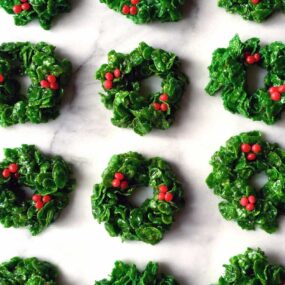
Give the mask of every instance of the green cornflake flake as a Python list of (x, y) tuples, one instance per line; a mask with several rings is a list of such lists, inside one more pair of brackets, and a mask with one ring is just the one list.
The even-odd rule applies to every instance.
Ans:
[[(206, 92), (212, 96), (221, 91), (221, 94), (225, 109), (233, 113), (237, 113), (256, 121), (262, 121), (268, 124), (273, 124), (281, 118), (282, 111), (284, 110), (285, 96), (282, 96), (280, 100), (276, 101), (272, 100), (268, 90), (270, 87), (283, 85), (285, 82), (285, 45), (280, 42), (274, 42), (268, 45), (261, 47), (259, 38), (251, 38), (243, 43), (237, 34), (231, 41), (228, 48), (220, 48), (214, 51), (211, 65), (209, 67), (210, 77), (210, 81), (206, 88)], [(267, 74), (264, 79), (264, 87), (258, 89), (253, 93), (248, 92), (247, 79), (247, 73), (248, 65), (246, 61), (245, 53), (253, 54), (258, 53), (261, 59), (256, 64), (260, 67), (266, 70)]]
[[(8, 169), (10, 164), (17, 164), (18, 168), (17, 174), (12, 173), (6, 178), (0, 175), (0, 221), (4, 227), (16, 227), (14, 228), (24, 227), (28, 228), (33, 235), (39, 234), (53, 222), (57, 219), (61, 211), (65, 208), (68, 203), (70, 194), (74, 189), (75, 181), (72, 177), (70, 166), (59, 156), (50, 157), (43, 154), (34, 145), (23, 145), (18, 148), (4, 150), (5, 159), (0, 164), (0, 173), (3, 173), (3, 170)], [(36, 209), (36, 203), (24, 193), (23, 187), (29, 187), (34, 195), (36, 194), (41, 196), (41, 201), (44, 196), (48, 196), (52, 199), (43, 205), (40, 209)]]
[(169, 275), (161, 274), (158, 272), (159, 270), (158, 264), (154, 262), (149, 262), (143, 272), (140, 272), (134, 264), (127, 264), (121, 261), (116, 261), (114, 267), (109, 279), (104, 279), (100, 281), (95, 281), (95, 285), (130, 285), (128, 284), (137, 285), (179, 285), (179, 283), (175, 280), (173, 276)]
[(248, 248), (244, 254), (240, 254), (235, 256), (231, 258), (229, 264), (224, 265), (225, 271), (224, 275), (220, 277), (218, 283), (215, 285), (279, 285), (284, 284), (285, 278), (285, 269), (283, 266), (269, 263), (268, 259), (262, 250), (258, 249), (256, 250)]
[[(93, 216), (101, 223), (105, 223), (105, 228), (112, 237), (119, 236), (124, 240), (137, 240), (151, 244), (155, 244), (162, 240), (164, 234), (171, 226), (174, 221), (174, 216), (182, 207), (184, 203), (184, 196), (181, 184), (177, 180), (168, 163), (157, 157), (148, 160), (138, 153), (134, 152), (129, 152), (124, 154), (114, 155), (110, 161), (102, 176), (102, 182), (95, 185), (92, 197), (92, 202)], [(144, 201), (140, 207), (134, 207), (127, 199), (140, 187), (153, 187), (153, 197)], [(129, 186), (125, 189), (120, 189), (120, 187), (113, 187), (112, 183), (116, 172), (122, 173)], [(173, 199), (168, 202), (165, 200), (158, 200), (159, 188), (162, 184), (168, 186), (168, 193), (172, 194)]]
[[(28, 122), (37, 123), (41, 123), (46, 122), (51, 119), (55, 119), (59, 114), (60, 103), (64, 94), (64, 89), (71, 74), (71, 63), (66, 59), (61, 60), (54, 54), (55, 47), (43, 42), (37, 44), (33, 44), (26, 42), (19, 42), (17, 43), (5, 43), (0, 46), (0, 73), (4, 80), (0, 84), (0, 125), (5, 127), (15, 124)], [(48, 75), (54, 75), (57, 79), (58, 89), (54, 90), (50, 88), (45, 88), (41, 87), (41, 81), (46, 79)], [(18, 76), (28, 76), (32, 84), (27, 88), (27, 94), (21, 94), (20, 85), (17, 79)]]
[(0, 6), (8, 13), (14, 15), (14, 21), (17, 26), (22, 26), (27, 24), (34, 20), (34, 19), (38, 19), (40, 24), (43, 29), (48, 30), (51, 28), (52, 21), (60, 14), (68, 12), (71, 10), (70, 0), (29, 0), (30, 8), (27, 10), (23, 10), (17, 14), (13, 11), (13, 6), (24, 4), (19, 0), (0, 0)]
[(23, 259), (19, 257), (15, 257), (10, 260), (1, 264), (0, 265), (0, 284), (3, 285), (55, 285), (59, 283), (57, 281), (59, 273), (57, 268), (51, 264), (47, 262), (39, 260), (36, 257)]
[[(177, 109), (182, 96), (186, 88), (188, 81), (187, 77), (180, 70), (180, 61), (175, 54), (159, 49), (155, 49), (142, 42), (139, 46), (129, 54), (118, 53), (113, 50), (108, 53), (108, 64), (103, 64), (96, 73), (96, 79), (100, 80), (104, 88), (105, 76), (108, 72), (113, 73), (116, 69), (120, 69), (120, 76), (113, 79), (111, 89), (105, 89), (105, 93), (101, 94), (103, 103), (107, 109), (113, 110), (113, 116), (112, 120), (113, 125), (123, 128), (133, 128), (135, 132), (141, 135), (147, 134), (154, 128), (166, 130), (164, 129), (169, 129), (174, 120), (174, 115)], [(152, 76), (159, 76), (162, 80), (162, 91), (150, 94), (141, 94), (141, 81)], [(166, 104), (167, 111), (155, 110), (154, 103), (162, 104)], [(162, 93), (168, 94), (168, 101), (162, 102), (159, 98)]]
[[(261, 133), (257, 131), (253, 131), (235, 136), (231, 138), (212, 157), (210, 163), (213, 169), (206, 181), (209, 187), (213, 190), (214, 194), (219, 196), (224, 200), (219, 205), (220, 214), (227, 220), (235, 220), (241, 228), (248, 230), (253, 230), (258, 226), (267, 232), (272, 233), (276, 231), (278, 227), (278, 217), (284, 214), (285, 196), (285, 151), (276, 144), (267, 142), (263, 138)], [(242, 144), (247, 144), (252, 145), (257, 144), (261, 146), (261, 151), (255, 154), (257, 158), (252, 161), (247, 160), (247, 155), (254, 152), (252, 150), (247, 153), (242, 152), (241, 148)], [(264, 186), (258, 189), (250, 184), (250, 181), (253, 176), (261, 172), (265, 173), (268, 179)], [(241, 198), (250, 196), (253, 195), (256, 199), (256, 203), (253, 210), (249, 211), (240, 204)]]

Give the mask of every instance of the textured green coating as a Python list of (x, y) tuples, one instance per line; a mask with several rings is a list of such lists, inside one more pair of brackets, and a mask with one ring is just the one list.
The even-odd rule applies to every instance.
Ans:
[[(71, 74), (71, 63), (66, 59), (61, 60), (54, 54), (55, 47), (43, 42), (37, 44), (33, 44), (26, 42), (20, 42), (16, 43), (5, 43), (0, 46), (0, 74), (4, 75), (5, 81), (0, 84), (0, 125), (4, 127), (19, 123), (23, 123), (27, 122), (38, 123), (46, 122), (57, 117), (59, 113), (60, 102), (64, 94), (64, 89)], [(45, 79), (48, 74), (52, 74), (56, 76), (60, 87), (58, 90), (54, 90), (40, 87), (40, 81)], [(20, 85), (16, 76), (28, 76), (31, 82), (27, 90), (27, 94), (22, 94)]]
[(25, 25), (29, 23), (35, 19), (38, 19), (40, 24), (43, 29), (48, 30), (51, 28), (52, 20), (60, 14), (71, 11), (70, 0), (29, 0), (31, 7), (29, 10), (23, 11), (21, 13), (17, 14), (14, 13), (13, 8), (16, 5), (22, 4), (20, 0), (0, 0), (0, 6), (8, 13), (14, 15), (14, 20), (16, 25), (21, 26)]
[[(273, 101), (270, 97), (268, 90), (270, 87), (285, 84), (285, 45), (280, 42), (274, 42), (268, 45), (261, 47), (259, 38), (251, 38), (243, 43), (237, 35), (230, 41), (228, 48), (220, 48), (214, 51), (211, 65), (209, 67), (210, 77), (210, 81), (206, 88), (207, 93), (212, 96), (219, 92), (221, 92), (223, 102), (226, 109), (233, 113), (237, 113), (251, 119), (264, 122), (267, 124), (274, 124), (280, 117), (284, 108), (285, 98), (283, 95), (280, 101)], [(245, 60), (244, 53), (248, 52), (252, 54), (257, 53), (261, 54), (261, 59), (258, 63), (259, 66), (267, 71), (264, 81), (264, 87), (258, 89), (253, 93), (248, 92), (247, 77), (247, 73), (248, 65)]]
[(268, 259), (262, 250), (258, 249), (256, 250), (248, 248), (244, 254), (240, 254), (235, 256), (230, 259), (230, 264), (224, 265), (225, 271), (224, 275), (221, 277), (216, 285), (280, 285), (284, 284), (285, 278), (285, 270), (283, 266), (269, 263)]
[(157, 263), (153, 262), (149, 262), (143, 272), (140, 272), (134, 264), (127, 264), (121, 261), (117, 261), (114, 267), (109, 279), (105, 279), (100, 281), (95, 281), (95, 285), (154, 285), (179, 285), (179, 283), (175, 280), (173, 276), (169, 275), (161, 274), (158, 272), (159, 268)]
[[(141, 135), (149, 133), (153, 128), (166, 130), (164, 129), (169, 129), (174, 120), (174, 115), (177, 109), (188, 82), (187, 78), (180, 70), (180, 61), (176, 55), (170, 52), (167, 52), (161, 49), (155, 49), (142, 42), (139, 46), (129, 54), (118, 53), (113, 50), (108, 53), (108, 64), (103, 64), (96, 73), (96, 78), (102, 82), (102, 87), (105, 80), (105, 73), (112, 72), (118, 67), (121, 72), (121, 76), (113, 80), (113, 88), (109, 90), (105, 89), (105, 93), (102, 94), (102, 101), (107, 109), (113, 109), (113, 114), (112, 123), (116, 126), (124, 128), (133, 128), (135, 132)], [(152, 76), (159, 76), (162, 80), (162, 90), (151, 94), (141, 94), (141, 81)], [(168, 112), (156, 111), (153, 106), (153, 102), (159, 102), (159, 96), (163, 93), (168, 94), (169, 98), (168, 102)]]
[[(124, 154), (114, 155), (110, 161), (102, 176), (102, 182), (95, 185), (92, 197), (92, 206), (94, 218), (101, 222), (105, 223), (105, 228), (111, 236), (119, 236), (124, 240), (139, 240), (151, 244), (155, 244), (162, 240), (164, 233), (169, 230), (174, 220), (174, 214), (178, 212), (182, 207), (184, 203), (182, 187), (173, 173), (168, 163), (157, 157), (146, 160), (142, 155), (134, 152), (129, 152)], [(144, 201), (140, 207), (135, 207), (128, 201), (128, 197), (132, 195), (137, 188), (142, 187), (149, 187), (153, 187), (153, 197)], [(124, 174), (129, 184), (129, 188), (125, 190), (113, 187), (112, 182), (115, 172), (120, 172)], [(157, 198), (159, 192), (157, 187), (163, 184), (167, 185), (169, 190), (173, 195), (173, 199), (171, 202), (161, 201)]]
[[(70, 166), (59, 156), (50, 157), (43, 154), (33, 145), (22, 145), (21, 147), (12, 149), (4, 149), (5, 158), (0, 164), (1, 174), (3, 169), (7, 168), (12, 163), (18, 163), (20, 178), (16, 178), (12, 175), (7, 179), (0, 175), (0, 221), (4, 227), (27, 227), (33, 235), (37, 235), (57, 219), (60, 213), (68, 203), (69, 199), (69, 194), (74, 190), (75, 181), (72, 177)], [(46, 203), (42, 209), (37, 210), (30, 196), (28, 198), (23, 188), (24, 187), (30, 188), (33, 194), (50, 195), (53, 199), (48, 203)]]
[(42, 261), (36, 258), (28, 258), (24, 259), (19, 257), (15, 257), (10, 260), (1, 264), (0, 267), (0, 284), (3, 285), (54, 285), (58, 284), (57, 279), (59, 274), (57, 268), (48, 262)]
[[(207, 179), (208, 186), (213, 190), (215, 194), (221, 197), (224, 201), (219, 204), (219, 210), (225, 219), (236, 221), (241, 228), (249, 230), (253, 230), (258, 226), (269, 233), (275, 232), (278, 227), (278, 219), (280, 215), (284, 215), (285, 203), (285, 151), (276, 144), (270, 143), (264, 140), (261, 133), (257, 131), (253, 131), (235, 136), (231, 138), (212, 157), (210, 163), (213, 169)], [(247, 161), (246, 154), (242, 153), (241, 148), (242, 143), (261, 145), (262, 151), (258, 153), (256, 161)], [(257, 201), (255, 205), (255, 210), (250, 212), (240, 205), (240, 199), (245, 196), (247, 197), (250, 195), (254, 195)], [(250, 184), (250, 180), (254, 175), (263, 172), (265, 173), (268, 179), (264, 186), (259, 189)]]
[(226, 9), (228, 12), (241, 15), (244, 19), (254, 21), (259, 23), (264, 21), (276, 11), (280, 11), (285, 12), (285, 4), (284, 0), (262, 0), (257, 4), (253, 4), (251, 0), (218, 0), (218, 6)]
[[(186, 0), (155, 0), (151, 1), (147, 0), (140, 0), (138, 4), (136, 5), (138, 13), (135, 15), (128, 14), (127, 17), (137, 24), (141, 24), (146, 23), (157, 21), (162, 22), (174, 22), (179, 21), (182, 17), (182, 13), (181, 13), (183, 5)], [(110, 8), (122, 14), (122, 7), (127, 4), (130, 8), (132, 5), (130, 0), (118, 0), (114, 1), (110, 0), (100, 0), (100, 2), (106, 4)]]

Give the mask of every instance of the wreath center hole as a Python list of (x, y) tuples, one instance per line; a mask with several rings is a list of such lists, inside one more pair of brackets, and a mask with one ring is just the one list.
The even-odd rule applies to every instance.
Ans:
[(254, 189), (258, 190), (260, 189), (267, 183), (268, 179), (268, 178), (265, 172), (263, 170), (262, 172), (255, 174), (250, 180), (250, 184)]
[(150, 187), (138, 187), (132, 194), (128, 199), (132, 206), (133, 205), (135, 207), (139, 207), (142, 205), (145, 200), (150, 199), (153, 197), (153, 189)]
[(161, 92), (162, 86), (161, 88), (162, 80), (160, 77), (156, 76), (152, 76), (150, 77), (145, 79), (141, 81), (140, 91), (140, 95), (145, 96), (149, 96), (147, 95), (151, 94), (158, 92)]
[(256, 65), (249, 66), (247, 69), (247, 88), (249, 93), (251, 94), (255, 92), (256, 92), (256, 90), (260, 88), (264, 88), (264, 79), (267, 73), (267, 71), (259, 66), (255, 64)]
[(29, 200), (30, 199), (31, 199), (34, 194), (33, 190), (29, 187), (27, 186), (21, 186), (20, 191), (22, 191), (24, 194), (25, 199)]

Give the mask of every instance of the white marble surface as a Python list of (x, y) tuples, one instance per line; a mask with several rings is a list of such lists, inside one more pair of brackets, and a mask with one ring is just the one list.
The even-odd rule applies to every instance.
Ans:
[[(234, 254), (244, 251), (247, 246), (261, 247), (277, 261), (285, 263), (285, 248), (282, 244), (285, 233), (285, 218), (281, 219), (279, 232), (271, 236), (261, 231), (246, 232), (241, 230), (236, 224), (223, 220), (217, 209), (218, 200), (207, 188), (204, 181), (210, 170), (208, 162), (213, 152), (231, 136), (240, 132), (256, 129), (266, 132), (268, 139), (279, 142), (285, 148), (284, 120), (272, 127), (231, 114), (224, 110), (220, 98), (207, 97), (203, 89), (208, 79), (207, 66), (210, 62), (212, 52), (215, 48), (225, 46), (235, 33), (239, 33), (243, 40), (252, 36), (260, 36), (265, 43), (275, 40), (284, 40), (284, 16), (277, 14), (264, 24), (256, 24), (244, 21), (238, 16), (230, 15), (216, 6), (216, 1), (202, 0), (186, 4), (184, 20), (177, 23), (155, 24), (136, 26), (132, 22), (110, 10), (97, 0), (83, 0), (77, 2), (72, 12), (59, 19), (51, 31), (43, 31), (36, 22), (25, 27), (15, 27), (11, 17), (0, 11), (0, 42), (13, 41), (46, 41), (57, 46), (61, 53), (69, 57), (74, 64), (73, 100), (66, 102), (58, 119), (47, 124), (35, 125), (26, 124), (0, 130), (0, 148), (18, 146), (23, 143), (31, 143), (48, 152), (60, 154), (76, 166), (78, 185), (69, 207), (65, 210), (60, 219), (39, 236), (33, 237), (25, 230), (0, 228), (0, 260), (3, 261), (15, 255), (26, 256), (35, 256), (52, 261), (61, 268), (64, 285), (92, 285), (94, 280), (106, 277), (111, 270), (114, 261), (118, 259), (135, 262), (141, 267), (149, 260), (155, 260), (161, 262), (166, 270), (176, 275), (182, 284), (203, 285), (215, 282), (223, 270), (222, 265)], [(100, 181), (100, 176), (112, 154), (129, 150), (139, 151), (148, 156), (159, 155), (171, 161), (179, 170), (179, 174), (184, 183), (187, 199), (187, 205), (174, 227), (160, 244), (152, 246), (137, 242), (129, 242), (121, 243), (120, 239), (109, 237), (103, 226), (94, 221), (91, 214), (90, 198), (93, 184)], [(108, 50), (114, 49), (127, 52), (133, 49), (142, 40), (154, 46), (174, 51), (183, 59), (185, 72), (191, 77), (192, 84), (184, 98), (184, 103), (174, 126), (168, 132), (156, 131), (144, 137), (140, 137), (130, 130), (115, 128), (110, 122), (111, 113), (105, 110), (99, 99), (98, 93), (101, 89), (99, 83), (94, 80), (94, 72), (105, 61)]]

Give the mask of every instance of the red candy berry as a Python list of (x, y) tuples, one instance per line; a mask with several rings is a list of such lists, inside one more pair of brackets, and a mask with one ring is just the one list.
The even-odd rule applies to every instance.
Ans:
[(42, 196), (38, 194), (36, 194), (32, 196), (32, 200), (35, 202), (41, 201), (42, 200)]
[(120, 189), (122, 190), (126, 190), (129, 186), (128, 182), (126, 181), (122, 181), (120, 185)]
[(256, 5), (257, 4), (261, 1), (259, 0), (251, 0), (252, 4)]
[(277, 86), (273, 86), (269, 88), (268, 91), (270, 94), (274, 92), (279, 92), (279, 87)]
[(253, 211), (255, 207), (254, 204), (249, 203), (246, 207), (246, 210), (249, 211)]
[(254, 144), (252, 147), (252, 151), (255, 153), (260, 153), (262, 149), (260, 145), (258, 144)]
[(261, 58), (260, 54), (258, 53), (256, 53), (253, 55), (256, 62), (259, 62)]
[(21, 6), (22, 10), (26, 11), (30, 10), (31, 6), (27, 1), (25, 4), (24, 2)]
[(247, 160), (252, 161), (254, 161), (256, 158), (256, 154), (252, 153), (249, 153), (247, 156)]
[(13, 164), (10, 164), (8, 168), (11, 173), (16, 173), (18, 170), (18, 165), (15, 163), (11, 163)]
[(41, 80), (40, 83), (41, 87), (44, 88), (49, 88), (50, 86), (49, 82), (45, 80)]
[(4, 81), (5, 80), (3, 75), (1, 73), (0, 76), (0, 83), (3, 83)]
[(242, 197), (240, 200), (240, 205), (244, 207), (246, 207), (248, 205), (249, 201), (247, 197)]
[(250, 65), (254, 64), (256, 61), (254, 57), (255, 56), (250, 56), (252, 55), (248, 56), (246, 59), (246, 62)]
[(165, 195), (165, 201), (169, 202), (173, 200), (173, 194), (169, 192), (168, 191)]
[(136, 15), (138, 12), (138, 10), (136, 6), (132, 6), (130, 9), (130, 14), (132, 15)]
[(278, 92), (283, 93), (285, 93), (285, 84), (281, 85), (278, 87)]
[(15, 174), (14, 172), (14, 178), (17, 179), (21, 176), (20, 175), (17, 171)]
[(250, 195), (248, 198), (249, 203), (254, 204), (256, 203), (256, 199), (254, 195)]
[(114, 75), (117, 79), (118, 78), (121, 76), (121, 72), (119, 68), (116, 68), (114, 71)]
[(121, 181), (122, 179), (123, 181), (125, 177), (123, 176), (125, 175), (119, 172), (116, 172), (114, 175), (115, 178)]
[(42, 201), (37, 201), (35, 204), (36, 209), (38, 209), (38, 210), (43, 208), (44, 204)]
[(51, 196), (49, 195), (45, 195), (42, 199), (43, 203), (47, 203), (51, 201)]
[(18, 14), (22, 12), (22, 8), (21, 5), (15, 5), (13, 8), (13, 12), (16, 14)]
[(28, 1), (29, 0), (20, 0), (20, 2), (24, 3)]
[(159, 111), (161, 107), (162, 106), (158, 103), (153, 103), (153, 106), (156, 111)]
[(162, 103), (160, 107), (161, 111), (166, 112), (168, 109), (168, 105), (163, 103)]
[(158, 200), (163, 201), (161, 200), (165, 200), (165, 193), (159, 193), (158, 196)]
[(137, 5), (140, 1), (141, 0), (131, 0), (131, 4), (133, 5)]
[(281, 99), (281, 94), (278, 92), (274, 92), (270, 94), (271, 99), (274, 101), (280, 101)]
[(161, 193), (165, 193), (169, 190), (168, 189), (167, 185), (160, 185), (158, 188)]
[(106, 80), (112, 81), (114, 77), (112, 73), (111, 72), (107, 72), (105, 75)]
[(160, 95), (159, 99), (162, 101), (168, 101), (168, 97), (169, 98), (167, 94), (164, 93)]
[(2, 172), (3, 179), (4, 178), (6, 179), (9, 178), (11, 174), (9, 169), (4, 169)]
[(251, 151), (251, 146), (249, 144), (245, 143), (244, 142), (241, 146), (241, 151), (245, 153), (247, 153)]
[(130, 13), (130, 7), (128, 5), (124, 5), (122, 8), (122, 13), (126, 15)]
[(112, 186), (116, 188), (120, 186), (121, 183), (120, 180), (116, 179), (115, 178), (112, 182)]
[(59, 88), (59, 86), (57, 82), (53, 82), (55, 83), (50, 83), (50, 89), (54, 90), (58, 90)]
[(103, 86), (106, 87), (104, 88), (108, 90), (112, 89), (113, 84), (112, 81), (108, 80), (105, 80), (103, 84)]
[(47, 77), (47, 81), (50, 83), (55, 83), (57, 80), (56, 76), (52, 75), (48, 75)]

